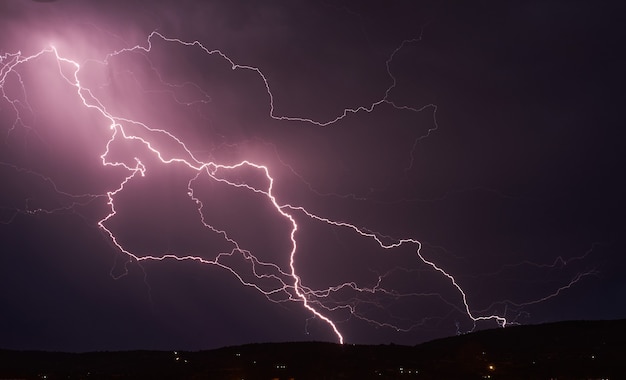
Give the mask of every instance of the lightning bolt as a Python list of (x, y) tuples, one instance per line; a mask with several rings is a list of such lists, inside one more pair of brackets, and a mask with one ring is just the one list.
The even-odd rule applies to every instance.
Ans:
[[(377, 309), (385, 308), (376, 298), (384, 295), (392, 298), (437, 297), (453, 308), (464, 313), (475, 324), (480, 321), (491, 320), (503, 327), (510, 323), (504, 314), (481, 313), (472, 309), (466, 293), (457, 279), (443, 267), (423, 254), (421, 242), (414, 238), (395, 238), (351, 223), (315, 213), (301, 205), (283, 201), (276, 195), (275, 176), (269, 166), (250, 159), (227, 163), (203, 159), (189, 147), (183, 138), (166, 129), (154, 127), (137, 119), (118, 115), (98, 93), (96, 89), (82, 83), (83, 66), (92, 63), (107, 67), (114, 59), (130, 55), (142, 56), (177, 103), (186, 106), (211, 102), (209, 95), (192, 82), (180, 84), (167, 83), (151, 64), (149, 57), (155, 42), (196, 50), (205, 55), (218, 57), (233, 70), (251, 73), (260, 80), (267, 96), (270, 118), (278, 122), (295, 122), (323, 128), (332, 127), (352, 115), (371, 112), (384, 105), (397, 111), (417, 113), (428, 111), (432, 114), (433, 126), (415, 140), (413, 150), (419, 141), (437, 130), (436, 105), (429, 104), (418, 108), (396, 103), (389, 98), (397, 83), (391, 65), (396, 55), (403, 49), (420, 41), (421, 37), (402, 41), (386, 60), (386, 70), (391, 82), (379, 99), (367, 105), (345, 109), (336, 116), (324, 121), (302, 116), (278, 115), (275, 106), (275, 100), (268, 78), (258, 67), (238, 64), (221, 51), (209, 49), (197, 40), (191, 42), (169, 37), (155, 31), (147, 36), (145, 43), (112, 51), (102, 59), (80, 62), (51, 45), (32, 54), (8, 53), (0, 56), (0, 94), (14, 114), (14, 121), (7, 132), (7, 139), (19, 126), (36, 132), (28, 123), (30, 106), (21, 69), (36, 61), (51, 57), (57, 66), (59, 76), (73, 91), (81, 107), (94, 112), (106, 121), (103, 131), (108, 135), (100, 156), (101, 166), (124, 171), (122, 179), (111, 189), (101, 194), (73, 194), (59, 188), (51, 177), (4, 162), (3, 167), (36, 178), (67, 199), (65, 205), (50, 208), (25, 206), (6, 217), (3, 223), (10, 223), (19, 212), (27, 214), (54, 213), (73, 209), (104, 198), (108, 211), (97, 222), (98, 227), (117, 250), (138, 263), (150, 261), (189, 261), (218, 267), (229, 272), (245, 286), (255, 289), (272, 302), (297, 302), (312, 315), (325, 323), (341, 344), (345, 339), (334, 316), (338, 311), (376, 326), (409, 332), (421, 322), (398, 325), (360, 312), (358, 308), (368, 304)], [(143, 254), (127, 248), (111, 226), (119, 212), (119, 198), (134, 181), (150, 175), (152, 159), (162, 166), (171, 166), (189, 173), (186, 197), (194, 204), (198, 219), (205, 230), (219, 237), (232, 248), (219, 253), (213, 258), (174, 252)], [(435, 292), (408, 292), (386, 288), (384, 282), (392, 274), (405, 269), (396, 268), (379, 275), (373, 286), (364, 286), (352, 281), (323, 288), (309, 287), (298, 270), (298, 234), (302, 227), (302, 219), (348, 232), (361, 239), (371, 242), (386, 252), (409, 246), (417, 259), (448, 284), (461, 302), (453, 302)], [(238, 241), (230, 231), (215, 226), (208, 221), (202, 195), (199, 189), (202, 181), (210, 181), (233, 190), (250, 193), (267, 205), (288, 227), (286, 234), (289, 244), (287, 267), (260, 258)], [(149, 158), (116, 159), (114, 149), (121, 142), (136, 144), (151, 153)], [(190, 101), (175, 96), (173, 89), (191, 85), (200, 94), (196, 100)], [(576, 277), (553, 293), (535, 301), (509, 304), (520, 306), (549, 299), (582, 279), (586, 273)], [(331, 297), (347, 290), (373, 297), (369, 300), (353, 298), (347, 301)], [(243, 273), (227, 261), (234, 256), (240, 256), (248, 265), (249, 273)], [(410, 170), (414, 157), (412, 150), (406, 170)], [(242, 179), (251, 175), (262, 180)], [(355, 195), (334, 195), (358, 199)]]

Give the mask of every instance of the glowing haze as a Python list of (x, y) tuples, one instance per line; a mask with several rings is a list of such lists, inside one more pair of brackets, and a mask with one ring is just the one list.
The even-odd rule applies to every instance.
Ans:
[[(68, 2), (4, 4), (0, 63), (1, 177), (5, 186), (0, 223), (6, 242), (2, 257), (6, 283), (21, 284), (22, 291), (4, 295), (11, 311), (4, 324), (15, 324), (20, 312), (31, 316), (41, 299), (55, 299), (36, 317), (17, 323), (17, 330), (0, 346), (63, 349), (207, 347), (266, 340), (329, 340), (342, 343), (411, 342), (483, 328), (563, 318), (620, 317), (617, 313), (555, 313), (550, 309), (606, 276), (615, 232), (590, 223), (584, 209), (574, 222), (560, 211), (579, 196), (563, 194), (562, 203), (550, 208), (560, 190), (541, 177), (533, 186), (517, 179), (537, 169), (505, 168), (515, 160), (516, 150), (486, 160), (481, 154), (526, 138), (525, 124), (515, 120), (508, 133), (472, 125), (444, 114), (453, 112), (456, 98), (437, 86), (455, 79), (432, 80), (441, 75), (433, 57), (450, 54), (443, 62), (454, 67), (454, 54), (442, 29), (447, 24), (444, 9), (410, 6), (414, 17), (406, 19), (406, 3), (383, 11), (373, 6), (299, 4), (232, 5), (185, 2), (176, 8), (155, 2), (149, 10), (127, 5)], [(487, 136), (478, 159), (464, 159), (470, 151), (453, 133), (467, 127), (475, 137)], [(563, 150), (575, 149), (579, 141), (570, 137)], [(101, 326), (106, 319), (127, 327)], [(499, 116), (497, 105), (482, 105)], [(82, 341), (78, 329), (91, 330)]]

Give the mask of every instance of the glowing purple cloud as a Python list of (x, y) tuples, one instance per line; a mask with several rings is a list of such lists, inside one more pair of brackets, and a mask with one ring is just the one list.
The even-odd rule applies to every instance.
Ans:
[[(126, 256), (125, 268), (111, 270), (114, 278), (123, 276), (129, 263), (141, 264), (149, 287), (149, 261), (165, 266), (186, 262), (217, 268), (231, 274), (241, 285), (255, 290), (271, 303), (297, 305), (341, 342), (354, 340), (343, 328), (354, 322), (399, 332), (413, 332), (431, 320), (456, 319), (458, 332), (470, 331), (485, 320), (495, 327), (517, 322), (525, 307), (550, 300), (597, 271), (574, 268), (570, 274), (529, 297), (500, 295), (479, 301), (447, 249), (421, 242), (419, 228), (388, 225), (369, 217), (369, 210), (381, 211), (388, 222), (403, 208), (391, 206), (420, 200), (385, 194), (394, 178), (413, 176), (417, 147), (438, 132), (438, 106), (430, 102), (405, 102), (398, 94), (404, 90), (394, 68), (404, 51), (414, 49), (423, 41), (421, 34), (397, 41), (380, 61), (381, 77), (386, 79), (376, 96), (348, 98), (331, 112), (287, 112), (276, 94), (270, 73), (260, 66), (244, 63), (199, 40), (187, 40), (155, 31), (127, 41), (113, 33), (88, 26), (83, 29), (60, 28), (61, 32), (40, 34), (30, 40), (23, 51), (3, 52), (0, 58), (0, 94), (2, 98), (3, 141), (7, 150), (1, 158), (3, 170), (25, 182), (35, 182), (39, 192), (13, 197), (0, 222), (11, 225), (17, 216), (74, 213), (102, 231), (113, 250)], [(325, 159), (336, 146), (319, 144), (327, 137), (300, 141), (296, 148), (310, 146), (309, 155), (300, 155), (284, 141), (295, 129), (302, 133), (324, 133), (342, 143), (349, 141), (359, 149), (352, 159), (364, 170), (355, 174), (349, 155)], [(504, 265), (480, 276), (487, 278), (527, 267), (547, 273), (585, 259), (592, 251), (581, 257), (539, 265), (532, 261)], [(402, 145), (400, 149), (385, 150), (386, 140)], [(96, 29), (92, 37), (78, 32)]]

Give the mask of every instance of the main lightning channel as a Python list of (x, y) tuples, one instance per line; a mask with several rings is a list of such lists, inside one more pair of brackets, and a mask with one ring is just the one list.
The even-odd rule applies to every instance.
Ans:
[[(160, 129), (153, 129), (142, 123), (128, 119), (116, 117), (108, 112), (100, 101), (94, 96), (90, 90), (82, 87), (78, 78), (80, 70), (79, 63), (60, 55), (56, 47), (51, 47), (49, 51), (53, 53), (58, 63), (68, 63), (74, 67), (72, 78), (66, 77), (59, 66), (59, 72), (68, 83), (77, 89), (77, 93), (85, 107), (96, 109), (103, 116), (110, 121), (110, 128), (113, 132), (110, 139), (107, 143), (105, 152), (101, 157), (104, 166), (121, 166), (130, 171), (129, 175), (124, 179), (116, 189), (107, 193), (110, 213), (98, 222), (98, 226), (105, 232), (113, 243), (120, 251), (139, 262), (146, 260), (163, 260), (167, 258), (174, 258), (178, 260), (185, 260), (190, 259), (205, 263), (217, 264), (217, 261), (211, 261), (198, 257), (181, 257), (173, 255), (167, 255), (162, 257), (150, 256), (139, 256), (123, 247), (113, 232), (106, 226), (106, 222), (116, 215), (115, 195), (124, 190), (125, 185), (137, 175), (146, 176), (146, 167), (137, 157), (135, 167), (119, 162), (107, 160), (110, 145), (119, 133), (126, 139), (138, 140), (157, 156), (163, 164), (181, 163), (198, 172), (203, 171), (216, 180), (237, 187), (245, 187), (255, 192), (264, 194), (269, 199), (276, 210), (291, 223), (290, 241), (292, 246), (290, 254), (290, 274), (293, 280), (293, 289), (305, 308), (329, 325), (340, 343), (344, 344), (344, 338), (333, 321), (312, 306), (308, 300), (300, 285), (301, 280), (295, 269), (295, 257), (297, 249), (297, 244), (295, 236), (298, 226), (293, 216), (284, 211), (282, 206), (278, 202), (272, 192), (274, 180), (266, 166), (244, 161), (234, 165), (224, 165), (211, 162), (202, 162), (195, 158), (193, 154), (181, 140), (167, 131)], [(165, 159), (160, 151), (153, 147), (151, 143), (143, 138), (126, 134), (121, 122), (133, 123), (151, 131), (157, 131), (174, 140), (188, 154), (189, 158), (175, 158)], [(216, 177), (214, 173), (221, 169), (232, 170), (244, 166), (249, 166), (262, 171), (269, 182), (269, 187), (265, 190), (250, 187), (246, 184), (238, 184)], [(198, 205), (201, 211), (203, 202), (193, 196), (191, 189), (188, 194)], [(166, 41), (188, 44), (176, 39), (168, 39), (159, 34)], [(265, 78), (259, 70), (255, 69), (263, 78), (269, 92), (269, 87)], [(236, 275), (244, 284), (249, 285), (240, 275)], [(213, 54), (198, 43), (207, 53)], [(220, 55), (231, 62), (226, 56), (220, 53)], [(253, 69), (247, 65), (243, 68)], [(148, 47), (145, 52), (150, 52)], [(115, 56), (123, 51), (118, 51)], [(43, 54), (46, 50), (37, 55)], [(137, 47), (130, 50), (141, 48)]]

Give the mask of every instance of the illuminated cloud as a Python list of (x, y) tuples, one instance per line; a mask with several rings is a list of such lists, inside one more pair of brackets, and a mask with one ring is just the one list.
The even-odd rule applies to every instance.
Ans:
[[(452, 90), (433, 89), (427, 76), (444, 77), (438, 70), (457, 70), (458, 79), (441, 79), (433, 85), (462, 86), (466, 72), (454, 66), (456, 49), (446, 58), (433, 59), (447, 50), (446, 34), (426, 22), (433, 9), (424, 8), (418, 27), (403, 20), (401, 8), (372, 21), (371, 8), (308, 6), (308, 12), (285, 5), (248, 6), (183, 2), (177, 9), (160, 2), (145, 8), (115, 2), (108, 4), (65, 1), (55, 4), (7, 3), (4, 8), (0, 80), (3, 147), (0, 172), (8, 187), (2, 199), (2, 229), (14, 245), (3, 258), (8, 266), (23, 267), (28, 256), (42, 269), (48, 261), (62, 267), (29, 277), (25, 299), (11, 298), (15, 308), (26, 310), (55, 273), (68, 276), (70, 282), (48, 288), (54, 292), (85, 286), (89, 293), (58, 296), (60, 305), (88, 297), (84, 320), (101, 321), (105, 314), (138, 327), (127, 343), (105, 342), (99, 347), (184, 345), (202, 347), (272, 339), (285, 340), (308, 339), (356, 342), (412, 342), (439, 335), (439, 328), (450, 334), (529, 321), (529, 314), (599, 277), (607, 240), (567, 225), (546, 233), (545, 228), (564, 221), (559, 205), (546, 206), (554, 193), (535, 193), (552, 183), (540, 178), (528, 189), (515, 183), (537, 167), (530, 165), (517, 170), (506, 166), (517, 159), (515, 135), (526, 142), (525, 124), (509, 126), (508, 134), (472, 124), (460, 115), (472, 107), (457, 104)], [(472, 104), (495, 95), (485, 88), (468, 100)], [(110, 302), (114, 286), (132, 294)], [(93, 347), (69, 337), (67, 347)], [(167, 325), (162, 339), (145, 337)], [(484, 147), (475, 157), (466, 158), (478, 143)], [(37, 323), (26, 320), (19, 330), (26, 331)], [(439, 48), (428, 37), (429, 33), (443, 40)], [(470, 70), (481, 71), (479, 54)], [(56, 335), (46, 330), (27, 339)], [(30, 246), (23, 241), (30, 235), (38, 237)], [(185, 340), (171, 338), (184, 329)], [(7, 344), (19, 347), (17, 335)], [(106, 313), (94, 306), (104, 302)]]

